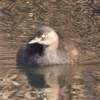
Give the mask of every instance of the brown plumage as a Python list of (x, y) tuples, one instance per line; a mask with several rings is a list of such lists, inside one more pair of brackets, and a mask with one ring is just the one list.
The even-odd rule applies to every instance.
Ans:
[(38, 66), (36, 65), (40, 66), (45, 65), (62, 64), (73, 64), (77, 63), (78, 57), (78, 51), (77, 49), (71, 40), (66, 37), (68, 36), (62, 36), (64, 35), (57, 33), (53, 28), (46, 26), (44, 26), (42, 27), (36, 31), (36, 33), (30, 40), (26, 46), (24, 46), (18, 51), (17, 56), (17, 61), (30, 66)]

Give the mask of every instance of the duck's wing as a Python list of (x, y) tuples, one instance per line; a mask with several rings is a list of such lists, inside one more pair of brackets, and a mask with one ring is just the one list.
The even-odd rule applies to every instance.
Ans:
[(69, 56), (75, 60), (75, 62), (77, 62), (79, 54), (78, 51), (77, 47), (75, 45), (72, 40), (70, 40), (66, 34), (62, 35), (59, 35), (59, 50), (60, 50), (66, 54), (64, 55), (71, 55)]

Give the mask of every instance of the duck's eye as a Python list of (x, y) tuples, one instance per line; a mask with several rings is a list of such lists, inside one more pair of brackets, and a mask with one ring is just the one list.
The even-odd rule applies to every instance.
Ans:
[(45, 38), (45, 35), (43, 33), (42, 38)]

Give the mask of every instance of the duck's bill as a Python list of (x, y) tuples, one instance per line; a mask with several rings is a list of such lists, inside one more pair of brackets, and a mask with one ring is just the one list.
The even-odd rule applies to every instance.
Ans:
[(38, 42), (43, 38), (35, 38), (29, 42), (27, 43), (30, 44), (38, 43)]

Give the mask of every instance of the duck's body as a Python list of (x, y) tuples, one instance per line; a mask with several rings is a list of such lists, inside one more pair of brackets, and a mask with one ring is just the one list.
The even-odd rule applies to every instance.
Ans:
[(36, 66), (36, 65), (40, 66), (45, 65), (62, 64), (73, 64), (77, 62), (78, 56), (78, 52), (75, 46), (72, 42), (72, 41), (67, 38), (68, 37), (63, 36), (60, 34), (56, 32), (55, 31), (55, 30), (50, 27), (45, 26), (43, 27), (42, 27), (37, 31), (35, 35), (27, 45), (21, 48), (18, 52), (17, 57), (17, 61), (18, 61), (24, 64), (31, 66)]

